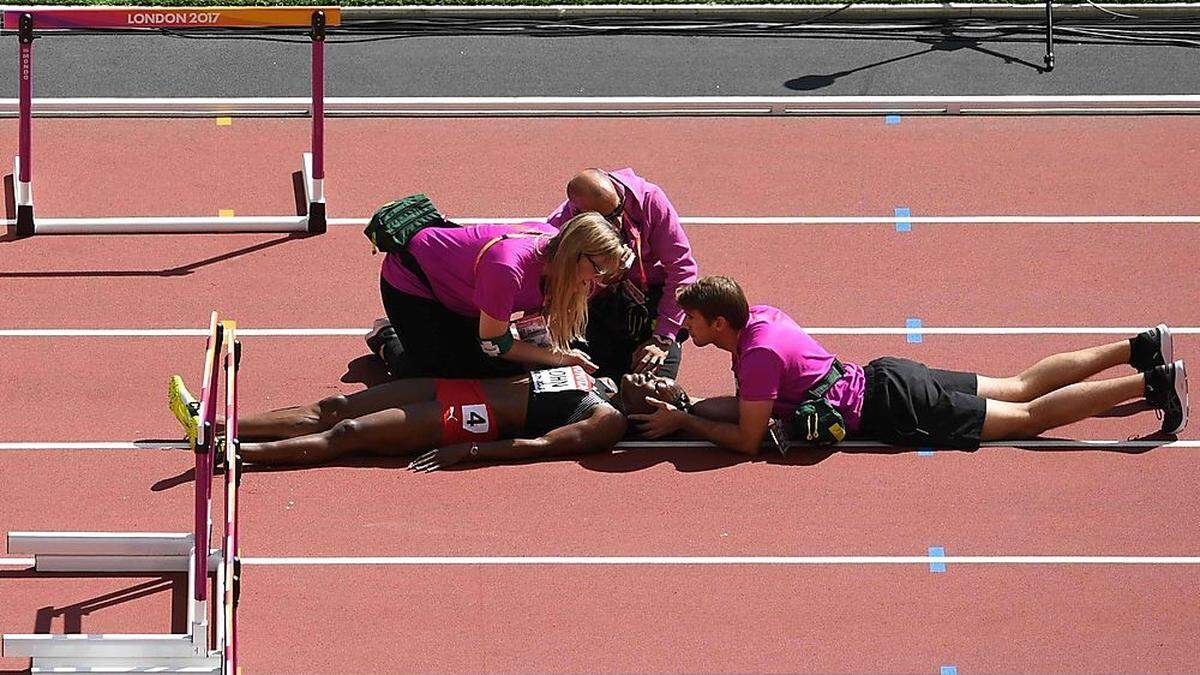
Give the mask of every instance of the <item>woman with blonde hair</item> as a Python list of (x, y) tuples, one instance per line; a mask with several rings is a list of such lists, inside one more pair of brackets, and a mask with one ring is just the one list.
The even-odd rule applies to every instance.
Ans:
[(514, 374), (531, 368), (578, 365), (591, 373), (596, 368), (586, 353), (570, 346), (583, 338), (587, 321), (587, 301), (596, 287), (618, 277), (634, 256), (622, 242), (614, 227), (599, 214), (588, 212), (574, 217), (558, 230), (540, 222), (426, 228), (414, 235), (403, 252), (388, 254), (382, 266), (381, 293), (388, 320), (379, 322), (368, 336), (368, 346), (387, 363), (393, 377), (482, 378)]

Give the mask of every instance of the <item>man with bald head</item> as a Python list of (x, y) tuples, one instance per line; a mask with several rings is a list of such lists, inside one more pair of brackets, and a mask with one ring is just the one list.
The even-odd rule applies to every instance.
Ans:
[(620, 279), (615, 279), (590, 301), (587, 331), (588, 352), (600, 369), (595, 375), (617, 378), (628, 372), (653, 373), (672, 378), (678, 375), (681, 351), (679, 343), (684, 317), (675, 295), (676, 289), (694, 282), (698, 276), (689, 241), (679, 222), (678, 214), (660, 187), (647, 181), (628, 168), (610, 172), (590, 167), (575, 175), (567, 184), (567, 200), (548, 217), (548, 223), (558, 228), (577, 213), (592, 211), (602, 214), (617, 230), (635, 255)]

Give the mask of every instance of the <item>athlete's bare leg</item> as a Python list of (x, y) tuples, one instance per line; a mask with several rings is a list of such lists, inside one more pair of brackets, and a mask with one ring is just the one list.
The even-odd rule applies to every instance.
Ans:
[(434, 401), (436, 392), (436, 381), (432, 379), (400, 379), (347, 395), (335, 395), (309, 405), (284, 408), (239, 418), (239, 436), (245, 439), (284, 439), (322, 432), (333, 428), (338, 422), (413, 403)]
[(364, 451), (382, 455), (409, 455), (436, 447), (442, 438), (442, 424), (441, 405), (434, 401), (395, 406), (350, 419), (342, 419), (323, 431), (286, 439), (259, 443), (245, 442), (241, 444), (241, 454), (245, 461), (258, 464), (279, 465), (310, 465), (328, 462), (349, 453)]

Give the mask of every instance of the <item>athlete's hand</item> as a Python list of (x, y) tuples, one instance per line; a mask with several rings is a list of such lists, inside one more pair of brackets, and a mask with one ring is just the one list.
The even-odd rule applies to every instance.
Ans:
[(638, 347), (633, 354), (631, 362), (631, 368), (633, 373), (652, 373), (665, 363), (669, 351), (656, 340), (652, 338)]
[(633, 414), (628, 417), (637, 423), (641, 434), (646, 437), (652, 439), (660, 438), (675, 432), (681, 428), (687, 415), (673, 405), (651, 397), (647, 397), (646, 401), (655, 408), (655, 412), (648, 414)]
[(410, 463), (407, 468), (415, 472), (432, 472), (461, 462), (476, 456), (478, 452), (478, 444), (459, 444), (436, 449), (425, 453), (419, 456)]
[(598, 366), (591, 361), (589, 355), (582, 351), (577, 349), (573, 349), (568, 352), (559, 355), (559, 366), (572, 366), (577, 365), (582, 367), (589, 374), (593, 373), (597, 370)]

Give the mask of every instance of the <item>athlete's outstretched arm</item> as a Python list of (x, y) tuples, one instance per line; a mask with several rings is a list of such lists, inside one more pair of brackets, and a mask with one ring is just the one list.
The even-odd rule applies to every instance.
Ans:
[[(453, 445), (431, 451), (419, 457), (410, 464), (408, 468), (418, 471), (433, 471), (464, 461), (493, 460), (508, 460), (582, 454), (603, 451), (611, 448), (624, 437), (627, 426), (624, 416), (610, 406), (596, 406), (588, 419), (553, 429), (540, 438), (501, 440), (474, 445), (469, 443)], [(473, 454), (472, 447), (477, 447), (477, 452)]]

